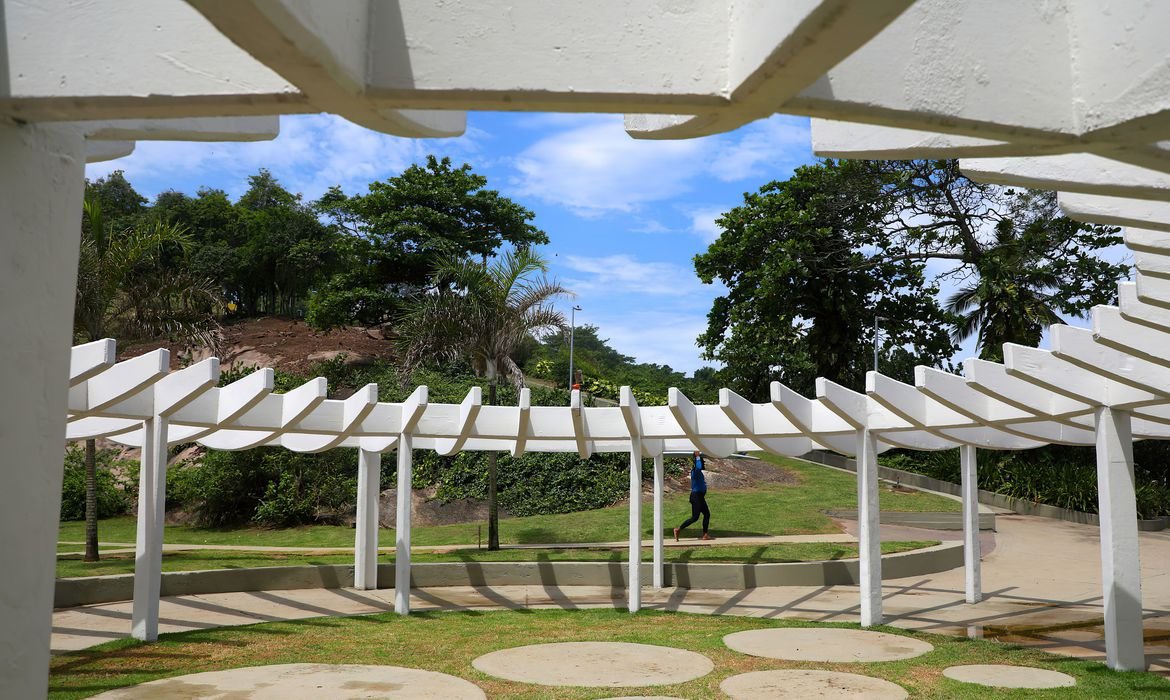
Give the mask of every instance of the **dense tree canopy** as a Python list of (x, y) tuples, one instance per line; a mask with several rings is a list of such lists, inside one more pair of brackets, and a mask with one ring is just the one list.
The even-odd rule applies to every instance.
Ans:
[[(712, 305), (707, 332), (699, 339), (708, 356), (726, 364), (723, 374), (731, 385), (762, 400), (769, 380), (782, 380), (800, 391), (811, 392), (813, 378), (820, 375), (859, 390), (865, 370), (872, 368), (873, 319), (883, 317), (880, 350), (882, 372), (908, 381), (914, 364), (938, 365), (948, 360), (964, 338), (975, 335), (983, 358), (1000, 360), (1004, 341), (1036, 346), (1046, 325), (1116, 300), (1116, 282), (1128, 274), (1128, 266), (1101, 258), (1098, 251), (1121, 242), (1116, 229), (1079, 223), (1060, 215), (1054, 194), (974, 183), (959, 172), (957, 161), (827, 161), (798, 169), (790, 180), (770, 183), (717, 221), (724, 232), (708, 251), (695, 258), (696, 270), (705, 282), (721, 281), (729, 291)], [(942, 309), (935, 300), (941, 282), (957, 288)], [(933, 278), (927, 275), (927, 262), (944, 271)]]
[(955, 350), (947, 332), (951, 317), (935, 302), (937, 288), (925, 279), (922, 263), (907, 259), (872, 260), (865, 252), (880, 243), (886, 214), (883, 181), (874, 165), (863, 161), (827, 161), (799, 168), (788, 181), (770, 183), (756, 193), (745, 194), (744, 203), (717, 220), (722, 236), (694, 261), (699, 277), (708, 284), (717, 280), (727, 287), (727, 294), (717, 298), (708, 317), (708, 330), (698, 340), (709, 358), (725, 363), (724, 377), (730, 385), (756, 400), (766, 400), (769, 382), (779, 380), (798, 390), (809, 394), (818, 375), (858, 390), (872, 365), (873, 317), (885, 316), (881, 340), (884, 373), (906, 378), (914, 364), (938, 365)]
[(367, 194), (348, 196), (334, 186), (316, 203), (318, 208), (346, 238), (345, 250), (353, 263), (327, 283), (313, 299), (308, 320), (319, 328), (354, 322), (370, 324), (388, 320), (401, 310), (401, 301), (430, 283), (436, 260), (474, 258), (486, 261), (506, 243), (521, 248), (548, 242), (547, 235), (530, 223), (535, 214), (494, 190), (486, 189), (487, 179), (473, 172), (468, 164), (455, 168), (447, 157), (440, 160), (430, 155), (425, 165), (412, 165), (399, 175), (370, 184)]
[(1117, 228), (1084, 224), (1060, 215), (1055, 193), (1001, 187), (971, 181), (959, 172), (957, 160), (884, 162), (877, 165), (887, 181), (885, 234), (870, 260), (949, 260), (953, 268), (946, 274), (960, 289), (947, 300), (949, 309), (961, 315), (954, 330), (955, 341), (974, 335), (983, 359), (1001, 360), (1003, 342), (1038, 345), (1045, 327), (1065, 317), (1081, 317), (1095, 305), (1116, 303), (1116, 283), (1128, 275), (1130, 267), (1100, 257), (1100, 250), (1123, 243)]

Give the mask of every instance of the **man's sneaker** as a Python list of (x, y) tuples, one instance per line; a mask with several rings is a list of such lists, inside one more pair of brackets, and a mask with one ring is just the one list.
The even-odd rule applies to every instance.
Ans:
[(679, 528), (674, 528), (673, 532), (674, 534), (674, 539), (677, 541), (675, 542), (679, 541)]
[(703, 540), (714, 540), (715, 538), (706, 533), (702, 533), (704, 534), (698, 539)]

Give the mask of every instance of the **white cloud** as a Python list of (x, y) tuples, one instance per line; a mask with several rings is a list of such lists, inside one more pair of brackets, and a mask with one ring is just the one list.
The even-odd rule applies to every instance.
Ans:
[(752, 123), (729, 135), (717, 150), (710, 164), (710, 172), (717, 178), (726, 182), (732, 182), (769, 173), (780, 179), (786, 177), (787, 171), (808, 161), (811, 147), (810, 125), (807, 119), (776, 115), (770, 118)]
[(642, 261), (625, 254), (597, 257), (567, 255), (559, 259), (560, 264), (577, 273), (582, 273), (585, 277), (572, 277), (564, 280), (564, 284), (579, 295), (601, 296), (638, 294), (643, 295), (668, 296), (676, 298), (700, 292), (704, 287), (691, 269), (665, 262)]
[(131, 183), (157, 181), (158, 189), (142, 185), (142, 191), (150, 193), (173, 186), (175, 180), (197, 178), (201, 184), (230, 180), (229, 194), (240, 195), (246, 188), (246, 178), (262, 167), (268, 169), (290, 190), (303, 193), (308, 200), (318, 197), (329, 187), (336, 184), (351, 193), (363, 191), (369, 182), (394, 175), (431, 152), (459, 155), (476, 152), (483, 133), (472, 129), (462, 137), (440, 141), (425, 141), (391, 136), (368, 130), (336, 116), (323, 114), (281, 117), (281, 132), (275, 140), (249, 143), (139, 142), (134, 153), (127, 158), (87, 166), (86, 177), (95, 178), (123, 169)]
[(758, 176), (765, 171), (778, 174), (808, 159), (810, 148), (808, 120), (778, 115), (746, 126), (735, 132), (698, 139), (670, 141), (636, 140), (625, 134), (620, 116), (586, 115), (541, 122), (553, 130), (520, 153), (512, 163), (517, 172), (510, 183), (517, 193), (564, 206), (581, 216), (592, 217), (608, 212), (634, 213), (647, 204), (677, 197), (693, 190), (702, 176), (711, 175), (727, 183)]
[(555, 132), (539, 140), (517, 156), (513, 164), (518, 173), (511, 183), (518, 193), (562, 205), (582, 216), (596, 216), (607, 211), (633, 212), (645, 203), (672, 198), (686, 191), (704, 146), (700, 141), (640, 141), (630, 138), (623, 130), (620, 116), (590, 116), (577, 118), (571, 128)]
[(708, 207), (690, 211), (689, 215), (691, 219), (691, 231), (700, 237), (705, 244), (709, 245), (717, 240), (723, 231), (715, 221), (729, 208), (713, 207)]

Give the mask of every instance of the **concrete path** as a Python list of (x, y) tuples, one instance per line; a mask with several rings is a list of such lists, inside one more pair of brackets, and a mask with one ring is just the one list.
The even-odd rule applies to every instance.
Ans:
[[(884, 582), (886, 622), (898, 627), (1032, 644), (1053, 652), (1097, 659), (1104, 658), (1098, 532), (1096, 527), (1023, 516), (999, 517), (996, 549), (983, 558), (983, 584), (986, 600), (974, 606), (963, 602), (963, 569)], [(333, 615), (358, 615), (392, 610), (393, 591), (311, 590), (235, 593), (164, 598), (161, 604), (161, 632)], [(650, 609), (766, 617), (788, 617), (822, 621), (858, 621), (858, 589), (854, 586), (774, 587), (738, 591), (671, 589), (643, 591), (643, 603)], [(441, 588), (412, 590), (412, 610), (625, 607), (625, 590), (604, 587), (511, 586), (492, 588)], [(1154, 670), (1170, 674), (1170, 531), (1140, 534), (1148, 661)], [(131, 603), (127, 602), (60, 610), (54, 613), (53, 651), (80, 649), (129, 634)]]
[[(666, 547), (739, 546), (764, 546), (778, 544), (805, 543), (857, 543), (858, 539), (856, 533), (842, 532), (840, 533), (776, 536), (728, 537), (704, 541), (693, 537), (683, 537), (677, 542), (671, 536), (663, 542)], [(353, 553), (354, 547), (311, 547), (193, 544), (163, 544), (163, 552), (206, 550), (287, 553)], [(555, 549), (623, 548), (628, 546), (628, 540), (613, 542), (542, 544), (503, 544), (501, 550)], [(457, 544), (448, 545), (412, 546), (411, 552), (433, 552), (438, 553), (482, 549), (471, 545)], [(100, 554), (135, 553), (135, 543), (100, 542)], [(72, 558), (82, 556), (84, 551), (58, 553), (58, 558)], [(394, 553), (395, 546), (379, 547), (380, 553)], [(653, 546), (653, 539), (642, 540), (643, 547), (649, 548)], [(939, 536), (927, 537), (917, 537), (917, 539), (943, 539)], [(85, 544), (79, 542), (63, 541), (58, 544)], [(938, 532), (954, 540), (953, 533)], [(902, 539), (916, 539), (908, 536)]]

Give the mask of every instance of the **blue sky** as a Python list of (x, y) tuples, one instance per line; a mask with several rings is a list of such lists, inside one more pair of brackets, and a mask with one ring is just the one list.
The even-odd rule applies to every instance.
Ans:
[(471, 113), (464, 137), (436, 140), (403, 139), (369, 131), (330, 115), (285, 116), (277, 140), (255, 143), (197, 143), (141, 142), (129, 158), (87, 166), (87, 177), (96, 178), (121, 168), (137, 190), (149, 198), (169, 188), (192, 194), (204, 186), (220, 188), (237, 198), (246, 188), (248, 176), (265, 166), (287, 187), (313, 200), (335, 183), (351, 194), (365, 191), (367, 183), (391, 176), (432, 154), (471, 164), (495, 188), (536, 212), (536, 224), (548, 233), (551, 243), (542, 250), (556, 279), (578, 295), (561, 306), (581, 305), (576, 322), (594, 324), (616, 349), (641, 361), (665, 364), (688, 373), (703, 365), (695, 339), (706, 327), (706, 314), (719, 289), (699, 283), (690, 260), (719, 235), (713, 219), (767, 182), (789, 177), (796, 166), (813, 161), (807, 119), (779, 115), (723, 135), (684, 141), (637, 141), (624, 134), (621, 116), (499, 113)]

